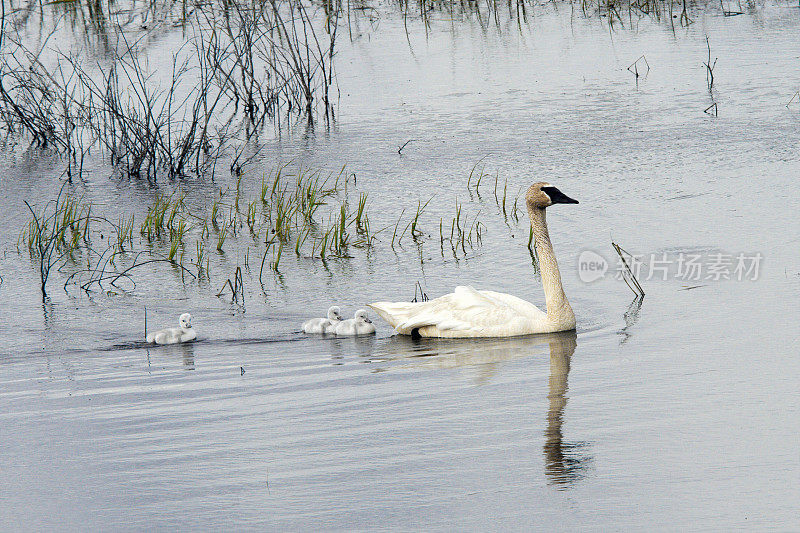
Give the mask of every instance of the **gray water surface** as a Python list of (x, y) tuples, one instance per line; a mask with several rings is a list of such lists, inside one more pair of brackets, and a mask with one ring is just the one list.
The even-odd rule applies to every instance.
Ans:
[[(243, 178), (245, 189), (256, 190), (263, 175), (286, 161), (337, 172), (345, 163), (370, 198), (373, 227), (393, 225), (402, 211), (434, 197), (421, 222), (426, 234), (438, 234), (439, 219), (453, 218), (456, 200), (488, 227), (482, 245), (457, 258), (440, 251), (438, 237), (392, 251), (385, 232), (373, 252), (323, 263), (286, 254), (281, 276), (269, 276), (262, 292), (256, 266), (246, 273), (244, 305), (214, 296), (251, 246), (241, 236), (224, 256), (215, 256), (211, 282), (184, 284), (169, 267), (142, 271), (129, 294), (66, 295), (56, 274), (48, 301), (42, 304), (33, 263), (14, 246), (27, 214), (23, 200), (42, 201), (58, 190), (58, 162), (16, 152), (5, 155), (0, 191), (5, 223), (0, 230), (0, 528), (7, 530), (236, 529), (779, 530), (800, 529), (800, 411), (797, 391), (800, 278), (798, 106), (784, 106), (798, 89), (800, 13), (795, 4), (756, 5), (739, 17), (722, 17), (715, 6), (698, 13), (689, 29), (646, 20), (611, 31), (605, 21), (560, 7), (541, 6), (525, 26), (482, 27), (474, 20), (434, 16), (427, 32), (419, 20), (403, 21), (392, 9), (339, 50), (337, 119), (332, 126), (264, 133), (262, 158)], [(551, 207), (548, 219), (567, 294), (578, 318), (577, 332), (501, 340), (420, 340), (397, 337), (382, 323), (375, 338), (329, 339), (299, 334), (301, 321), (338, 302), (348, 314), (372, 300), (413, 298), (416, 281), (433, 298), (461, 284), (511, 293), (545, 305), (528, 253), (525, 220), (506, 222), (493, 196), (493, 177), (476, 196), (465, 185), (477, 161), (515, 195), (533, 182), (545, 179), (582, 203)], [(634, 254), (762, 255), (757, 279), (688, 280), (643, 275), (644, 302), (631, 302), (632, 294), (614, 274), (612, 239)], [(234, 180), (224, 175), (149, 185), (115, 177), (99, 164), (72, 188), (109, 213), (121, 206), (141, 215), (158, 192), (180, 189), (197, 205)], [(170, 325), (181, 312), (192, 311), (200, 339), (191, 345), (149, 348), (141, 345), (145, 305), (150, 326)], [(579, 278), (578, 256), (587, 249), (602, 255), (611, 267), (604, 279), (587, 284)], [(711, 95), (705, 79), (706, 35), (718, 61)], [(626, 67), (644, 53), (652, 69), (637, 81)], [(716, 101), (718, 118), (702, 111)]]

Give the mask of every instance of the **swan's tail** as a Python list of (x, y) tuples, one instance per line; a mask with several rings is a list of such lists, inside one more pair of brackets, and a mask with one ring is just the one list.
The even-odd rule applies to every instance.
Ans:
[(412, 312), (417, 304), (409, 302), (376, 302), (368, 305), (373, 310), (390, 325), (394, 328), (407, 321), (412, 316)]

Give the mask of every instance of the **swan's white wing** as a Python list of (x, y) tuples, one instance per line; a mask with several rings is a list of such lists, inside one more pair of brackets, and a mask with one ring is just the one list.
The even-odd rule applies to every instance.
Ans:
[(508, 294), (491, 291), (481, 290), (480, 293), (485, 296), (499, 301), (514, 309), (522, 315), (529, 316), (532, 318), (537, 317), (544, 319), (546, 318), (546, 313), (533, 304), (527, 301), (512, 295)]
[(452, 293), (430, 301), (418, 304), (416, 311), (403, 322), (397, 325), (398, 331), (402, 332), (425, 326), (433, 325), (442, 330), (468, 330), (476, 326), (485, 325), (487, 321), (492, 323), (501, 316), (494, 316), (509, 310), (503, 305), (497, 310), (497, 302), (470, 287), (460, 286)]
[(458, 286), (453, 293), (426, 302), (416, 303), (396, 302), (398, 303), (380, 302), (369, 305), (401, 334), (411, 334), (412, 330), (422, 328), (422, 332), (430, 327), (435, 328), (434, 334), (446, 336), (476, 336), (525, 334), (532, 327), (531, 322), (546, 321), (546, 314), (531, 304), (512, 296), (490, 291), (479, 291), (467, 286)]
[[(368, 305), (373, 309), (385, 320), (400, 333), (408, 333), (416, 327), (435, 324), (447, 329), (456, 328), (462, 325), (461, 321), (453, 320), (453, 312), (454, 307), (468, 308), (470, 304), (465, 304), (465, 299), (456, 298), (456, 292), (425, 302), (379, 302)], [(457, 293), (461, 287), (457, 287)]]

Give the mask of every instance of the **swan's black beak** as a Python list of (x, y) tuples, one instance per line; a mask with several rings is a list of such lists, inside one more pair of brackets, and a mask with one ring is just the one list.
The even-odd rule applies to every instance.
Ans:
[(550, 197), (552, 204), (578, 204), (578, 201), (567, 196), (561, 192), (558, 188), (550, 186), (551, 187), (543, 187), (540, 189), (544, 192)]

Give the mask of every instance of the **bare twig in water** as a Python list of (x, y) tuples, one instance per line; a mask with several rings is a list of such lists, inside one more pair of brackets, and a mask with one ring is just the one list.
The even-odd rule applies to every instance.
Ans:
[(612, 241), (612, 246), (619, 256), (625, 269), (623, 272), (623, 279), (630, 289), (639, 297), (643, 297), (645, 293), (632, 271), (629, 263), (625, 256), (630, 258), (632, 263), (635, 259), (634, 256), (623, 249), (617, 244)]
[(419, 301), (424, 302), (428, 301), (429, 299), (427, 295), (423, 290), (419, 281), (415, 282), (415, 293), (414, 298), (411, 302), (415, 303)]
[(724, 4), (724, 0), (720, 0), (720, 3), (723, 14), (726, 17), (741, 15), (744, 13), (742, 9), (741, 4), (738, 5), (738, 9), (737, 11), (726, 9), (725, 5)]
[(397, 151), (399, 155), (402, 155), (402, 150), (410, 143), (416, 140), (412, 139), (409, 139), (409, 140), (405, 142), (402, 146), (399, 147), (398, 151)]
[(713, 87), (714, 81), (714, 76), (713, 71), (715, 67), (718, 58), (714, 59), (712, 64), (711, 59), (710, 44), (708, 36), (706, 38), (708, 55), (707, 57), (707, 61), (703, 63), (706, 68), (708, 90), (711, 91)]
[(225, 293), (226, 287), (230, 289), (231, 293), (231, 302), (239, 303), (239, 299), (241, 296), (241, 303), (244, 304), (244, 291), (242, 273), (241, 267), (237, 266), (234, 275), (233, 282), (228, 278), (220, 290), (217, 294), (217, 297), (220, 297)]
[(687, 2), (689, 0), (682, 0), (682, 10), (680, 18), (680, 22), (682, 26), (689, 26), (694, 21), (688, 17)]
[(640, 78), (640, 74), (638, 68), (638, 63), (643, 60), (646, 67), (645, 76), (649, 73), (650, 68), (645, 55), (642, 55), (634, 61), (627, 69), (629, 71), (634, 74), (636, 78)]

